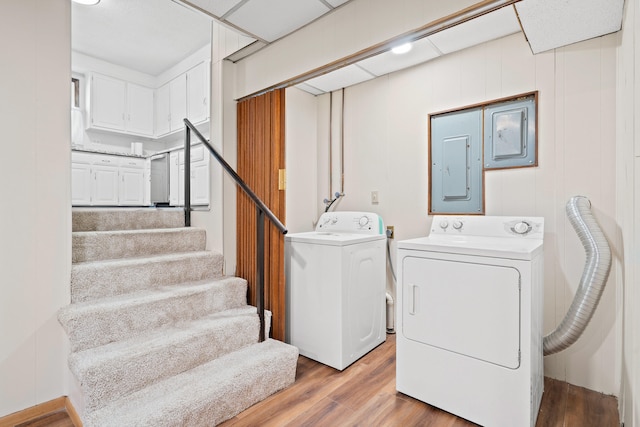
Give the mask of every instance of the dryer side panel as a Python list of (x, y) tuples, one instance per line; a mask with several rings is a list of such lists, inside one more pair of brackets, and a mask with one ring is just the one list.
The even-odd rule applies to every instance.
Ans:
[(403, 334), (408, 339), (423, 343), (440, 349), (512, 369), (517, 369), (520, 365), (521, 338), (520, 333), (520, 273), (513, 267), (417, 257), (403, 257), (402, 302)]

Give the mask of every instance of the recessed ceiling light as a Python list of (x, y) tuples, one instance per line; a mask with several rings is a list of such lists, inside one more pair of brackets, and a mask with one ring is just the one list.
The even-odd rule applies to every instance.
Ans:
[(392, 53), (397, 54), (403, 54), (409, 52), (412, 48), (412, 44), (410, 43), (406, 43), (395, 47), (391, 49)]
[(73, 2), (84, 5), (95, 5), (99, 3), (101, 1), (99, 0), (72, 0)]

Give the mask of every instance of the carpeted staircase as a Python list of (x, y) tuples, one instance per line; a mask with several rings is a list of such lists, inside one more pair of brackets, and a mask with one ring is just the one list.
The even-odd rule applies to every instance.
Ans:
[[(213, 426), (234, 416), (248, 407), (294, 382), (298, 355), (296, 348), (272, 339), (258, 344), (259, 322), (255, 307), (246, 305), (247, 285), (245, 279), (222, 276), (222, 255), (205, 250), (205, 231), (193, 228), (184, 228), (184, 213), (179, 210), (78, 210), (73, 212), (73, 262), (71, 278), (71, 304), (60, 311), (59, 318), (69, 337), (71, 350), (69, 365), (83, 392), (84, 406), (81, 410), (84, 426)], [(266, 311), (267, 335), (271, 316)]]

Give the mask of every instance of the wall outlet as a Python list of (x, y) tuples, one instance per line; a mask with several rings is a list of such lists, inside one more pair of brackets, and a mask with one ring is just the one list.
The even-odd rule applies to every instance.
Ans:
[(386, 226), (386, 231), (387, 237), (393, 239), (394, 237), (394, 226)]

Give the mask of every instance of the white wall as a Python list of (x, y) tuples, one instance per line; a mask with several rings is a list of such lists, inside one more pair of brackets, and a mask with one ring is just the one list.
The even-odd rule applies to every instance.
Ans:
[(640, 425), (640, 361), (640, 291), (637, 286), (640, 275), (640, 226), (640, 149), (640, 139), (638, 135), (640, 128), (640, 118), (637, 113), (640, 106), (640, 68), (637, 63), (640, 54), (640, 0), (625, 1), (625, 12), (622, 31), (618, 34), (617, 71), (617, 160), (616, 158), (619, 232), (623, 245), (619, 256), (625, 259), (625, 264), (619, 267), (618, 281), (624, 288), (624, 304), (622, 366), (621, 372), (622, 380), (620, 398), (621, 421), (628, 426)]
[(0, 417), (66, 394), (66, 363), (67, 351), (65, 335), (57, 320), (57, 309), (69, 303), (69, 285), (71, 258), (70, 145), (70, 2), (66, 0), (24, 0), (13, 2), (3, 2), (0, 17), (0, 50), (4, 55), (0, 88), (0, 121), (3, 132), (3, 166), (0, 170), (3, 205), (0, 224), (0, 269), (2, 276), (0, 303)]
[[(233, 64), (223, 59), (247, 45), (251, 40), (222, 25), (212, 22), (210, 106), (210, 143), (224, 158), (235, 171), (237, 154), (235, 142), (236, 138), (236, 107), (232, 95), (235, 84), (235, 75), (232, 71)], [(224, 274), (235, 275), (236, 261), (236, 251), (235, 232), (236, 186), (216, 161), (212, 159), (210, 176), (211, 202), (209, 212), (192, 212), (192, 224), (207, 230), (207, 248), (224, 254)]]
[[(486, 214), (491, 215), (528, 215), (545, 217), (545, 332), (550, 332), (562, 319), (571, 302), (581, 275), (585, 258), (584, 251), (566, 218), (564, 205), (571, 196), (581, 194), (590, 198), (596, 216), (612, 244), (614, 253), (619, 255), (621, 246), (616, 219), (615, 123), (616, 35), (607, 36), (534, 56), (521, 33), (442, 57), (422, 65), (345, 89), (345, 195), (339, 210), (370, 210), (382, 215), (386, 225), (395, 225), (396, 240), (426, 235), (429, 227), (428, 206), (428, 114), (457, 107), (537, 90), (539, 94), (539, 167), (487, 172), (485, 176)], [(545, 375), (609, 394), (619, 394), (621, 330), (620, 309), (621, 294), (616, 284), (618, 272), (614, 267), (596, 314), (582, 338), (569, 350), (545, 358)], [(328, 181), (326, 167), (318, 167), (317, 185)], [(302, 103), (291, 105), (288, 97), (287, 112), (307, 108)], [(370, 204), (370, 192), (379, 191), (379, 205)], [(295, 141), (287, 140), (287, 150), (300, 150)], [(326, 150), (327, 139), (319, 139), (318, 152)], [(318, 104), (326, 103), (327, 94), (318, 98)], [(289, 172), (289, 181), (299, 180)]]
[(287, 173), (286, 203), (286, 226), (290, 233), (309, 231), (314, 229), (317, 211), (318, 199), (326, 197), (318, 195), (316, 184), (318, 175), (317, 170), (317, 102), (314, 96), (295, 88), (290, 88), (286, 90), (285, 109), (285, 134), (286, 148), (285, 161)]

